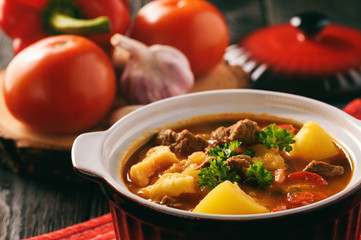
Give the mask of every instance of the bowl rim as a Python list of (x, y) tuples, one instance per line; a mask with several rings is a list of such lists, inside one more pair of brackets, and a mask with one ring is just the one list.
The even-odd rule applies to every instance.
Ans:
[[(74, 154), (76, 147), (75, 147), (78, 137), (74, 143), (72, 150), (72, 159), (74, 168), (78, 171), (101, 179), (114, 189), (117, 192), (123, 196), (139, 204), (161, 212), (177, 216), (196, 219), (202, 219), (238, 221), (267, 219), (302, 213), (306, 211), (313, 211), (324, 207), (335, 202), (345, 198), (361, 188), (361, 178), (351, 187), (348, 186), (343, 190), (321, 201), (308, 205), (282, 211), (257, 214), (227, 215), (225, 214), (210, 214), (196, 213), (178, 209), (172, 208), (158, 204), (142, 198), (139, 196), (130, 192), (126, 187), (123, 181), (120, 186), (119, 181), (114, 181), (114, 177), (108, 172), (95, 173), (78, 167)], [(340, 109), (326, 103), (306, 97), (293, 94), (274, 91), (249, 89), (226, 89), (224, 90), (215, 90), (192, 93), (182, 95), (161, 100), (144, 106), (130, 113), (119, 120), (108, 129), (96, 134), (102, 135), (103, 141), (125, 121), (129, 121), (133, 118), (142, 113), (164, 105), (165, 104), (174, 102), (189, 98), (200, 97), (217, 94), (256, 94), (267, 95), (279, 98), (293, 99), (299, 101), (306, 101), (311, 105), (315, 105), (323, 107), (330, 111), (336, 111), (347, 119), (353, 122), (361, 129), (361, 121), (356, 119), (344, 112)], [(87, 135), (88, 133), (80, 135), (79, 137)], [(352, 179), (355, 177), (353, 173)]]

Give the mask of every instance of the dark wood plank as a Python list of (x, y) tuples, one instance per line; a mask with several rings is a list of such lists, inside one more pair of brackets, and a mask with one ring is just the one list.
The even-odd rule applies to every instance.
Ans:
[(1, 184), (0, 191), (0, 239), (17, 239), (31, 237), (67, 227), (74, 224), (82, 222), (109, 212), (108, 202), (103, 194), (97, 184), (90, 182), (79, 183), (69, 182), (55, 182), (21, 176), (0, 168), (0, 180)]

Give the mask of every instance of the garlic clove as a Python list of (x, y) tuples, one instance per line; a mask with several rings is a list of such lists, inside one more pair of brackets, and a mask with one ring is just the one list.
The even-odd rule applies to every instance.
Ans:
[(126, 64), (120, 80), (120, 87), (123, 94), (131, 104), (145, 104), (169, 97), (184, 94), (190, 91), (194, 84), (194, 76), (192, 72), (188, 61), (184, 54), (177, 49), (169, 46), (161, 45), (154, 45), (149, 47), (138, 41), (119, 34), (112, 36), (111, 42), (115, 48), (123, 48), (130, 52), (130, 58)]

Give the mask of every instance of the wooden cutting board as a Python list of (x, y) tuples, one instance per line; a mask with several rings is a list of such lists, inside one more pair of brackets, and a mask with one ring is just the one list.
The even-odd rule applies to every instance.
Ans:
[[(14, 118), (8, 110), (5, 104), (2, 92), (2, 84), (4, 77), (4, 69), (0, 73), (0, 165), (4, 166), (20, 174), (25, 174), (37, 177), (59, 180), (76, 180), (81, 178), (74, 175), (71, 162), (70, 151), (74, 140), (80, 133), (68, 135), (52, 134), (46, 134), (34, 131), (28, 128)], [(196, 79), (195, 84), (191, 92), (195, 92), (219, 89), (223, 89), (248, 88), (247, 80), (249, 76), (239, 67), (232, 67), (223, 62), (208, 74)], [(105, 130), (122, 117), (139, 106), (128, 106), (124, 100), (119, 96), (114, 103), (113, 109), (105, 119), (97, 126), (87, 131)]]

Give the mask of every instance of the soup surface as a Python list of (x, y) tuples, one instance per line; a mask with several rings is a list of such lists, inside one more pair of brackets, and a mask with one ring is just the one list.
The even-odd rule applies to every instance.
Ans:
[(166, 206), (203, 213), (226, 214), (251, 214), (280, 211), (314, 203), (337, 193), (346, 187), (352, 177), (352, 162), (344, 149), (338, 144), (315, 122), (308, 122), (304, 124), (271, 116), (259, 115), (224, 114), (220, 115), (197, 118), (177, 126), (166, 127), (156, 132), (151, 139), (124, 157), (122, 171), (123, 180), (130, 191), (144, 198)]

